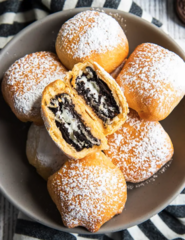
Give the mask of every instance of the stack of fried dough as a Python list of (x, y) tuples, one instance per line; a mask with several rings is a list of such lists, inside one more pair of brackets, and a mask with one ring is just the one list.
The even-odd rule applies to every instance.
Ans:
[(28, 54), (11, 65), (5, 74), (2, 83), (2, 91), (4, 98), (16, 116), (23, 122), (33, 122), (29, 128), (26, 146), (26, 152), (29, 163), (35, 167), (37, 171), (47, 182), (49, 194), (59, 210), (64, 226), (71, 228), (82, 225), (92, 232), (98, 231), (100, 227), (114, 216), (122, 212), (127, 199), (127, 189), (126, 182), (138, 183), (149, 178), (169, 161), (170, 161), (174, 152), (173, 145), (169, 136), (158, 121), (165, 119), (183, 98), (185, 91), (185, 84), (183, 80), (185, 65), (183, 60), (176, 54), (164, 48), (153, 43), (144, 43), (138, 46), (127, 59), (129, 51), (129, 43), (123, 30), (117, 21), (105, 13), (94, 11), (85, 11), (78, 14), (64, 23), (59, 31), (56, 41), (56, 54), (45, 51)]

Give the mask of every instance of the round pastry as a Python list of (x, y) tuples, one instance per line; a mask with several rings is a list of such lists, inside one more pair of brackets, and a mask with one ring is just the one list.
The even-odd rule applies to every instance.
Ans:
[(72, 69), (75, 64), (81, 62), (85, 60), (91, 60), (96, 62), (105, 69), (109, 73), (118, 67), (127, 56), (129, 51), (128, 42), (126, 37), (122, 29), (116, 20), (110, 16), (106, 14), (101, 12), (91, 11), (88, 10), (80, 13), (75, 16), (62, 25), (57, 37), (56, 44), (56, 51), (59, 58), (66, 68)]
[(125, 98), (121, 90), (115, 80), (101, 67), (97, 63), (90, 61), (85, 62), (76, 64), (73, 69), (70, 73), (66, 75), (65, 81), (73, 88), (81, 99), (85, 106), (86, 104), (89, 112), (96, 125), (99, 124), (99, 129), (106, 135), (110, 134), (116, 131), (125, 121), (127, 116), (128, 110), (128, 106)]
[(43, 123), (40, 112), (40, 109), (42, 92), (47, 85), (57, 79), (64, 79), (66, 71), (55, 54), (50, 52), (43, 51), (29, 54), (18, 60), (12, 64), (5, 74), (2, 83), (2, 92), (4, 97), (6, 101), (9, 105), (16, 116), (23, 122), (32, 121), (37, 124), (41, 124)]
[(154, 121), (158, 121), (166, 118), (176, 106), (180, 101), (184, 95), (185, 91), (185, 83), (184, 79), (185, 71), (185, 63), (179, 56), (174, 53), (155, 44), (149, 43), (145, 43), (138, 46), (131, 55), (128, 59), (121, 72), (118, 76), (116, 80), (121, 87), (127, 100), (129, 107), (137, 111), (140, 117), (149, 120)]
[(108, 136), (108, 141), (109, 149), (104, 151), (113, 163), (119, 167), (122, 172), (124, 176), (126, 181), (135, 183), (143, 181), (151, 177), (155, 173), (166, 163), (171, 159), (174, 151), (172, 143), (168, 135), (160, 124), (159, 122), (149, 121), (143, 120), (145, 119), (140, 119), (138, 115), (134, 110), (130, 109), (127, 121), (123, 124), (121, 128), (113, 134)]
[(45, 126), (38, 126), (34, 124), (32, 124), (28, 132), (27, 140), (26, 145), (26, 153), (29, 163), (35, 167), (38, 173), (39, 174), (46, 180), (54, 173), (60, 169), (67, 159), (66, 155), (64, 155), (62, 151), (58, 148), (49, 135), (45, 128)]
[(91, 154), (80, 160), (71, 160), (66, 162), (60, 170), (48, 179), (48, 190), (52, 199), (56, 205), (61, 215), (64, 225), (70, 228), (78, 226), (86, 227), (89, 231), (94, 232), (98, 231), (101, 226), (115, 215), (121, 213), (124, 207), (127, 197), (127, 189), (124, 177), (120, 170), (101, 152), (96, 152)]
[(75, 92), (72, 88), (65, 84), (61, 80), (57, 80), (50, 84), (44, 89), (43, 93), (41, 106), (42, 108), (42, 116), (47, 130), (52, 138), (55, 142), (65, 154), (72, 158), (77, 159), (83, 158), (88, 154), (95, 151), (105, 149), (107, 148), (107, 141), (105, 136), (98, 127), (88, 112), (87, 106), (83, 104), (80, 98)]

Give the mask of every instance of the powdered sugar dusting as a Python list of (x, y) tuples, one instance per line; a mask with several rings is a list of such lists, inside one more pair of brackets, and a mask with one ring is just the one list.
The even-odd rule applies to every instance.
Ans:
[(140, 102), (146, 105), (150, 105), (154, 99), (157, 104), (157, 111), (164, 111), (169, 107), (176, 97), (182, 97), (185, 92), (185, 81), (183, 81), (183, 77), (185, 74), (185, 64), (181, 58), (178, 55), (155, 44), (146, 43), (141, 45), (137, 48), (137, 53), (135, 53), (131, 56), (134, 56), (130, 62), (125, 65), (125, 70), (121, 72), (121, 77), (120, 81), (122, 86), (123, 92), (125, 87), (129, 88), (129, 92), (136, 92), (140, 98)]
[(105, 13), (104, 9), (96, 7), (92, 7), (92, 10), (99, 12), (102, 12), (107, 14), (112, 17), (119, 23), (121, 27), (124, 31), (125, 34), (127, 31), (127, 26), (126, 22), (127, 22), (125, 18), (123, 18), (123, 16), (118, 13), (116, 13), (108, 12), (107, 9)]
[(63, 80), (65, 76), (65, 71), (66, 71), (60, 62), (55, 54), (50, 52), (38, 52), (27, 55), (20, 59), (15, 62), (8, 70), (5, 74), (5, 78), (7, 86), (7, 90), (11, 92), (11, 95), (13, 95), (13, 99), (16, 111), (17, 111), (21, 114), (25, 115), (27, 117), (40, 115), (40, 110), (41, 98), (42, 92), (47, 85), (57, 79)]
[(43, 167), (47, 167), (52, 169), (52, 173), (53, 173), (59, 170), (63, 164), (67, 159), (66, 155), (59, 149), (49, 135), (44, 126), (36, 126), (34, 127), (39, 128), (40, 134), (37, 150), (36, 155), (37, 160), (38, 160)]
[(45, 128), (45, 126), (38, 126), (34, 124), (32, 124), (29, 130), (28, 135), (27, 143), (27, 147), (31, 156), (32, 162), (34, 161), (35, 163), (35, 167), (37, 168), (50, 169), (50, 174), (52, 174), (59, 170), (67, 159), (67, 158), (63, 153), (56, 145), (51, 138)]
[[(61, 43), (61, 48), (65, 48), (69, 54), (72, 54), (74, 58), (83, 58), (93, 53), (102, 53), (115, 48), (120, 44), (125, 44), (123, 40), (123, 32), (121, 28), (116, 20), (110, 16), (104, 13), (93, 11), (86, 11), (78, 14), (74, 17), (66, 22), (62, 27), (59, 34), (60, 39)], [(75, 39), (75, 41), (72, 40)]]
[(113, 134), (108, 137), (109, 149), (105, 151), (115, 165), (116, 164), (120, 169), (123, 173), (125, 177), (126, 181), (135, 182), (139, 182), (144, 180), (150, 177), (160, 168), (168, 161), (171, 159), (173, 152), (172, 146), (168, 136), (161, 126), (158, 122), (144, 121), (146, 120), (139, 119), (137, 113), (132, 110), (131, 111), (128, 116), (127, 120), (120, 129)]
[(64, 165), (64, 166), (55, 176), (52, 186), (57, 194), (60, 190), (59, 196), (61, 204), (61, 212), (62, 218), (65, 224), (69, 227), (73, 227), (79, 225), (84, 226), (91, 230), (91, 231), (95, 230), (97, 226), (101, 225), (104, 221), (105, 213), (109, 210), (110, 215), (118, 214), (118, 204), (122, 203), (122, 208), (124, 204), (123, 200), (126, 193), (126, 187), (125, 183), (118, 173), (118, 169), (114, 168), (98, 166), (89, 166), (85, 164), (80, 160), (70, 161), (68, 166)]

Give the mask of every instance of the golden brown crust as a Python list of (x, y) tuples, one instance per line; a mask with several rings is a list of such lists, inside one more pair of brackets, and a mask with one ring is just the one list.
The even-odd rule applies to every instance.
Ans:
[(78, 14), (74, 17), (66, 22), (59, 31), (56, 42), (56, 51), (58, 56), (63, 64), (67, 68), (71, 70), (75, 64), (89, 60), (95, 61), (101, 66), (109, 73), (116, 69), (123, 61), (127, 57), (129, 50), (128, 41), (122, 29), (116, 21), (110, 16), (104, 13), (93, 11), (85, 11)]
[(23, 122), (32, 121), (37, 125), (43, 125), (43, 121), (40, 115), (40, 110), (38, 109), (34, 109), (34, 113), (33, 111), (30, 117), (30, 114), (25, 114), (20, 112), (17, 108), (14, 100), (14, 96), (16, 93), (15, 91), (15, 94), (7, 84), (8, 78), (5, 74), (1, 86), (2, 96), (3, 94), (4, 99), (18, 119)]
[(119, 167), (125, 177), (126, 181), (135, 183), (143, 181), (149, 178), (161, 168), (165, 164), (171, 159), (174, 151), (172, 142), (170, 138), (163, 128), (159, 122), (149, 121), (140, 118), (134, 110), (130, 109), (127, 120), (120, 129), (113, 134), (108, 136), (108, 141), (109, 149), (104, 151), (113, 163)]
[[(98, 150), (106, 149), (107, 147), (107, 141), (105, 137), (97, 127), (94, 123), (94, 121), (88, 113), (87, 107), (82, 103), (81, 99), (79, 99), (78, 95), (66, 84), (65, 84), (60, 80), (56, 80), (56, 81), (50, 84), (44, 89), (43, 93), (41, 106), (42, 110), (42, 115), (45, 126), (49, 133), (52, 138), (62, 151), (70, 157), (72, 158), (79, 159), (84, 157), (88, 154)], [(74, 147), (66, 142), (63, 138), (59, 128), (56, 127), (54, 114), (48, 108), (51, 99), (55, 97), (57, 95), (62, 93), (66, 93), (71, 97), (72, 101), (75, 106), (75, 110), (80, 116), (81, 114), (82, 119), (87, 127), (89, 127), (91, 132), (93, 136), (101, 141), (100, 145), (99, 146), (95, 145), (91, 148), (87, 149), (87, 147), (80, 151), (76, 151)]]
[(49, 193), (52, 199), (56, 205), (61, 215), (64, 225), (70, 228), (73, 228), (77, 226), (85, 226), (89, 231), (94, 232), (98, 231), (101, 226), (115, 215), (121, 213), (124, 207), (127, 197), (127, 190), (125, 181), (122, 172), (101, 152), (97, 152), (90, 154), (81, 160), (70, 160), (64, 164), (64, 166), (56, 173), (50, 177), (47, 184)]
[(67, 75), (66, 76), (65, 81), (69, 83), (74, 89), (74, 91), (78, 94), (75, 89), (76, 87), (76, 80), (80, 73), (84, 71), (87, 67), (91, 67), (96, 73), (101, 80), (106, 83), (110, 90), (119, 108), (120, 112), (117, 116), (112, 119), (111, 124), (110, 124), (103, 122), (103, 120), (99, 118), (93, 110), (86, 102), (83, 96), (79, 96), (82, 102), (87, 105), (87, 110), (88, 108), (89, 113), (95, 121), (99, 126), (102, 132), (106, 135), (112, 134), (114, 132), (126, 121), (126, 119), (128, 111), (128, 106), (125, 98), (120, 88), (113, 78), (101, 67), (96, 63), (91, 61), (87, 61), (85, 62), (76, 64), (71, 72)]
[(185, 65), (183, 61), (179, 56), (174, 53), (155, 44), (145, 43), (138, 46), (131, 55), (128, 59), (121, 72), (118, 76), (116, 80), (122, 89), (124, 93), (128, 103), (129, 107), (137, 111), (141, 118), (152, 121), (159, 121), (165, 119), (171, 112), (183, 97), (185, 92), (185, 81), (183, 80)]
[(65, 77), (66, 70), (60, 62), (56, 54), (45, 51), (40, 52), (36, 52), (25, 56), (13, 63), (10, 67), (6, 72), (3, 79), (2, 84), (2, 90), (3, 96), (5, 100), (11, 108), (17, 118), (24, 122), (33, 121), (35, 124), (42, 125), (43, 123), (40, 113), (40, 104), (42, 92), (45, 86), (51, 82), (59, 78), (62, 79)]

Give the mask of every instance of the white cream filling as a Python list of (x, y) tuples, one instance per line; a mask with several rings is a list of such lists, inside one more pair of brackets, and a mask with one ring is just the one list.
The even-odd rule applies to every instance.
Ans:
[(103, 96), (102, 97), (100, 101), (99, 109), (106, 113), (108, 116), (108, 109), (104, 107), (104, 105), (106, 98), (107, 97)]
[[(78, 82), (83, 82), (85, 87), (85, 89), (89, 89), (90, 90), (90, 94), (93, 95), (94, 99), (98, 102), (98, 100), (100, 89), (98, 85), (97, 86), (96, 82), (92, 81), (89, 81), (86, 76), (82, 76), (79, 80), (78, 78)], [(93, 102), (93, 99), (92, 100)]]
[[(60, 110), (56, 112), (55, 119), (57, 121), (63, 124), (64, 124), (65, 128), (67, 129), (69, 134), (69, 138), (76, 144), (80, 146), (84, 146), (88, 145), (83, 141), (79, 141), (74, 134), (74, 131), (78, 132), (79, 134), (83, 133), (87, 139), (88, 140), (94, 145), (97, 144), (97, 141), (94, 141), (89, 135), (84, 128), (79, 129), (79, 122), (72, 114), (69, 109), (63, 108), (62, 108), (60, 112)], [(89, 130), (91, 129), (87, 128), (85, 129)], [(58, 103), (58, 101), (56, 100), (57, 101), (53, 100)], [(98, 142), (99, 144), (99, 139)]]
[[(88, 93), (92, 96), (93, 94), (93, 98), (91, 100), (92, 107), (94, 104), (94, 99), (98, 102), (99, 100), (100, 88), (96, 82), (95, 81), (91, 81), (88, 79), (93, 78), (93, 74), (90, 69), (86, 68), (84, 71), (85, 74), (87, 74), (87, 76), (82, 76), (83, 72), (81, 70), (80, 72), (78, 82), (83, 82), (84, 84), (84, 88), (90, 90), (90, 93)], [(106, 96), (101, 96), (100, 100), (99, 109), (103, 112), (108, 116), (108, 108), (106, 108), (107, 104), (106, 103)], [(112, 120), (107, 120), (107, 124), (111, 124), (112, 122)], [(114, 107), (109, 107), (110, 110), (114, 111)]]
[[(52, 99), (51, 103), (47, 106), (51, 108), (57, 108), (59, 106), (59, 102), (56, 99)], [(52, 103), (52, 104), (51, 104)]]

